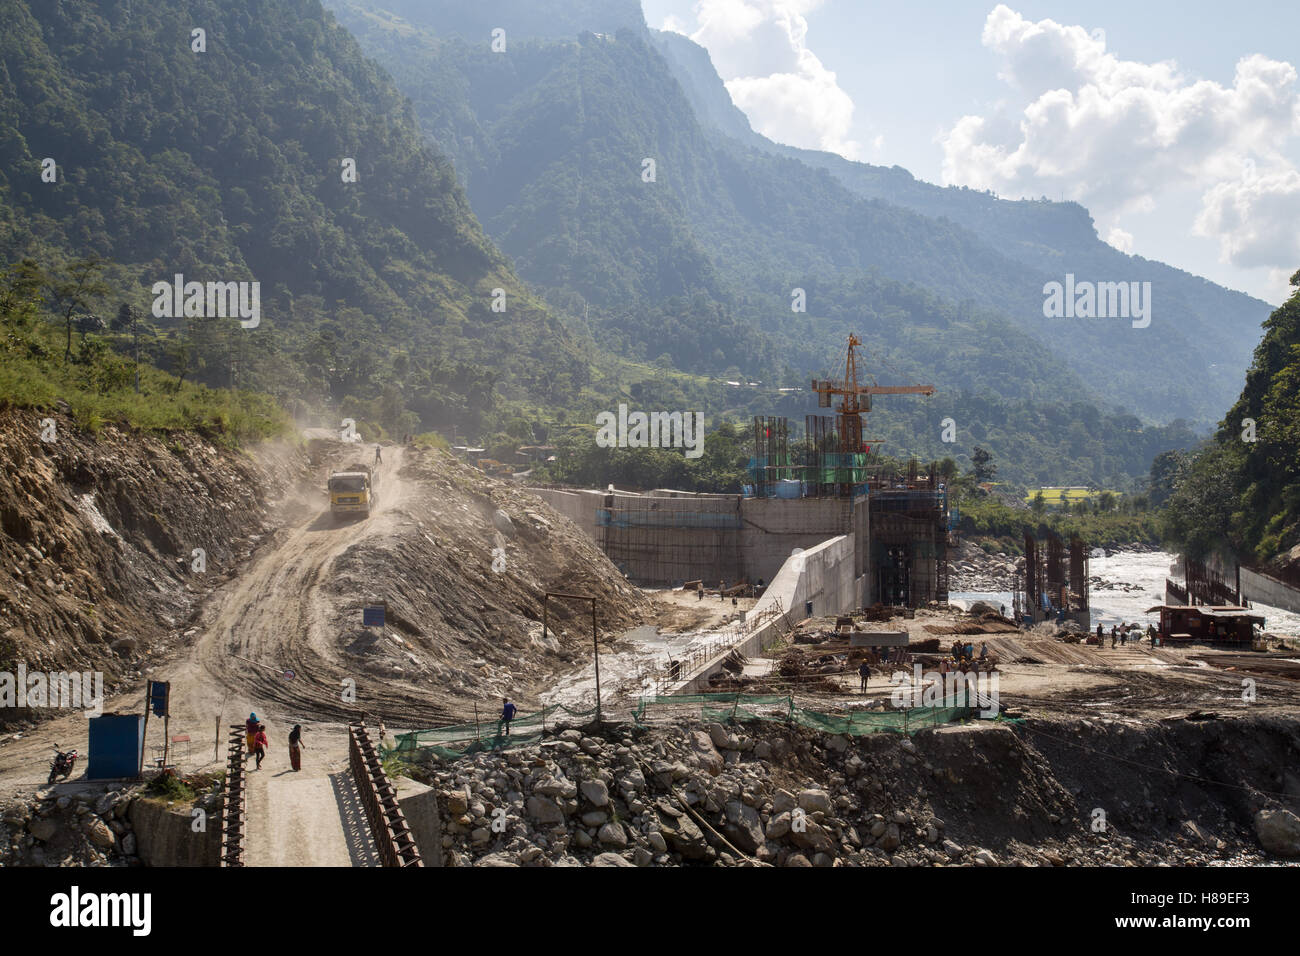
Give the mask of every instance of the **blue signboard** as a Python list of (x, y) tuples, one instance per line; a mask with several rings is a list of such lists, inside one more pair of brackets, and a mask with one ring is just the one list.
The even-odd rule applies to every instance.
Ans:
[(169, 713), (169, 693), (170, 687), (169, 682), (155, 681), (148, 681), (148, 692), (149, 706), (153, 714), (158, 717), (167, 717)]
[(366, 606), (363, 610), (363, 626), (385, 627), (385, 607), (381, 605), (377, 606)]

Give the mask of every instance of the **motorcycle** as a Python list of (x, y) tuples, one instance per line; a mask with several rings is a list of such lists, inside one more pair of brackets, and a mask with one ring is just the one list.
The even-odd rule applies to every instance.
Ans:
[(57, 778), (67, 779), (71, 776), (76, 761), (79, 755), (75, 749), (64, 752), (58, 750), (56, 745), (55, 749), (56, 755), (50, 766), (51, 767), (47, 785), (53, 785)]

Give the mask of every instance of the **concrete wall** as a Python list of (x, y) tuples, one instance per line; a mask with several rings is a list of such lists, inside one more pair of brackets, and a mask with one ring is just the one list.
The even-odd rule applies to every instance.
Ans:
[(715, 586), (719, 581), (771, 582), (794, 547), (810, 549), (835, 536), (857, 532), (862, 536), (855, 561), (858, 575), (865, 574), (867, 517), (865, 498), (855, 511), (854, 502), (842, 499), (760, 499), (729, 495), (700, 495), (663, 488), (644, 495), (625, 492), (574, 491), (553, 489), (528, 489), (579, 526), (633, 582), (652, 587), (699, 579)]
[(147, 867), (217, 867), (220, 861), (221, 825), (219, 812), (210, 814), (204, 832), (196, 833), (192, 831), (193, 818), (189, 806), (178, 809), (169, 808), (164, 801), (136, 797), (129, 805), (127, 815), (137, 839), (137, 854)]
[(422, 861), (426, 867), (443, 867), (442, 834), (437, 791), (423, 784), (406, 777), (399, 776), (392, 779), (397, 792), (398, 802), (421, 856)]
[(741, 538), (741, 564), (748, 581), (755, 582), (760, 579), (768, 582), (773, 580), (794, 548), (812, 549), (832, 537), (852, 533), (854, 512), (852, 502), (846, 499), (831, 498), (817, 499), (812, 498), (794, 499), (749, 498), (742, 500), (741, 512), (744, 528)]
[(1241, 567), (1240, 572), (1240, 583), (1243, 600), (1260, 603), (1300, 614), (1300, 591), (1272, 577)]
[[(813, 614), (819, 616), (849, 612), (862, 604), (864, 577), (854, 576), (856, 554), (852, 535), (840, 535), (788, 557), (748, 616), (752, 619), (767, 610), (779, 607), (785, 611), (791, 623), (806, 619), (806, 602), (812, 600)], [(779, 636), (784, 623), (778, 619), (765, 623), (733, 648), (746, 656), (755, 656)], [(683, 675), (683, 682), (672, 692), (676, 694), (700, 693), (708, 689), (707, 679), (720, 669), (722, 662), (732, 649), (727, 649), (703, 665), (696, 673)]]
[(528, 491), (540, 498), (555, 510), (569, 518), (589, 537), (596, 538), (596, 513), (604, 496), (599, 492), (587, 490), (577, 491), (565, 491), (554, 489), (529, 488)]

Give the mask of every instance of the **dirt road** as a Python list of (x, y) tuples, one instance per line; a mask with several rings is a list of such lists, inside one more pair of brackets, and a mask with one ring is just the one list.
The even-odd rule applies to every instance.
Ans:
[[(408, 697), (371, 684), (365, 687), (370, 696), (351, 696), (348, 669), (331, 638), (328, 608), (319, 590), (334, 560), (355, 542), (393, 533), (412, 488), (399, 477), (405, 449), (391, 446), (375, 469), (378, 506), (367, 520), (339, 523), (329, 514), (326, 498), (286, 503), (288, 510), (304, 516), (267, 545), (246, 570), (207, 600), (191, 644), (175, 659), (147, 676), (171, 682), (171, 735), (189, 734), (193, 742), (189, 755), (175, 754), (182, 771), (214, 765), (212, 743), (219, 727), (241, 722), (254, 711), (266, 725), (274, 745), (262, 770), (252, 775), (248, 853), (252, 865), (364, 865), (375, 858), (347, 768), (346, 721), (367, 711), (409, 704)], [(30, 737), (8, 740), (0, 749), (0, 778), (6, 791), (35, 791), (44, 781), (50, 740), (88, 753), (86, 717), (76, 714), (50, 722)], [(305, 725), (312, 750), (303, 774), (288, 770), (287, 733), (296, 722)], [(105, 711), (141, 712), (141, 695), (136, 693), (106, 702)], [(162, 745), (161, 723), (150, 721), (148, 745)]]

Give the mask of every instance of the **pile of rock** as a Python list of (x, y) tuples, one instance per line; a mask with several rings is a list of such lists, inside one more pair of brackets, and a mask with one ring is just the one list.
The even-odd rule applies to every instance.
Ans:
[(949, 554), (950, 592), (994, 592), (1013, 591), (1021, 586), (1025, 558), (1011, 556), (1004, 552), (988, 553), (982, 548), (968, 541), (963, 541), (956, 550)]
[[(481, 754), (426, 771), (427, 782), (441, 791), (442, 851), (446, 865), (534, 866), (767, 865), (794, 866), (969, 864), (990, 866), (999, 862), (991, 852), (944, 839), (944, 821), (923, 810), (887, 806), (877, 779), (848, 738), (796, 732), (755, 738), (718, 724), (697, 724), (653, 730), (626, 728), (595, 737), (571, 728), (537, 746), (495, 754)], [(828, 761), (823, 785), (791, 790), (780, 786), (774, 776), (787, 764)], [(881, 741), (907, 760), (919, 762), (912, 740)]]
[(127, 814), (132, 798), (128, 790), (111, 790), (101, 794), (83, 793), (44, 796), (34, 804), (14, 803), (0, 812), (0, 866), (110, 866), (139, 865), (136, 836)]

